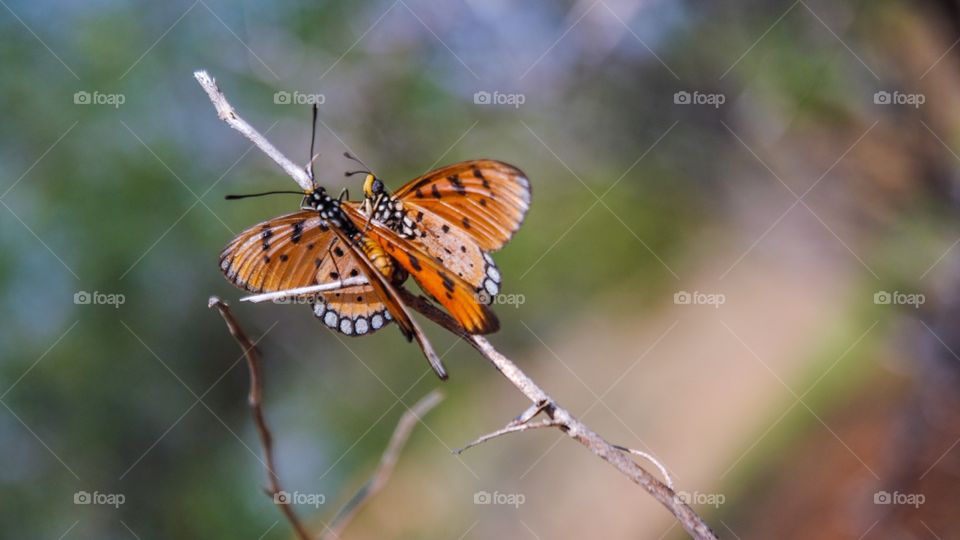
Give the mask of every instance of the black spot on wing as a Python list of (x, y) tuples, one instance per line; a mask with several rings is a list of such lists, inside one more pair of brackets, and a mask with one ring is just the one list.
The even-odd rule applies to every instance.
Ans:
[(454, 290), (454, 283), (450, 277), (446, 273), (438, 272), (438, 273), (441, 278), (444, 288), (451, 294)]
[(295, 244), (299, 242), (302, 238), (303, 228), (305, 220), (301, 220), (293, 223), (293, 231), (291, 237), (291, 242)]
[(483, 187), (489, 189), (490, 185), (489, 181), (485, 178), (479, 168), (474, 168), (472, 172), (476, 178), (481, 180)]
[(431, 185), (431, 193), (433, 197), (437, 199), (441, 199), (443, 197), (442, 196), (436, 184)]
[(419, 259), (412, 254), (408, 254), (409, 263), (414, 270), (418, 272), (422, 270)]
[(463, 196), (466, 194), (466, 190), (461, 180), (457, 174), (452, 175), (447, 177), (453, 188), (459, 195)]

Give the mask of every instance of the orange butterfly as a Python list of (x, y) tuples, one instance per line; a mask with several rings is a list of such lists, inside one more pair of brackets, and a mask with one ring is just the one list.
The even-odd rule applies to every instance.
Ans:
[(487, 305), (500, 290), (501, 276), (489, 253), (500, 249), (518, 229), (530, 205), (530, 184), (522, 170), (495, 160), (471, 160), (443, 167), (415, 179), (390, 195), (380, 178), (365, 170), (364, 199), (358, 202), (332, 198), (319, 186), (305, 193), (300, 211), (263, 222), (244, 231), (225, 248), (220, 257), (221, 271), (237, 286), (256, 293), (283, 291), (353, 279), (365, 282), (311, 295), (314, 313), (326, 326), (350, 336), (370, 334), (394, 320), (408, 340), (416, 338), (441, 379), (447, 376), (431, 347), (395, 290), (409, 277), (452, 315), (465, 330), (478, 335), (497, 331), (500, 323)]

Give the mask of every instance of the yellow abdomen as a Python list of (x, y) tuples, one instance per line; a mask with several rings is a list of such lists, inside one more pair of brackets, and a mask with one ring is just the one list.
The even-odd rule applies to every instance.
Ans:
[(395, 277), (396, 271), (396, 267), (393, 261), (377, 242), (367, 237), (363, 237), (360, 242), (361, 248), (373, 264), (373, 265), (382, 275), (391, 280)]

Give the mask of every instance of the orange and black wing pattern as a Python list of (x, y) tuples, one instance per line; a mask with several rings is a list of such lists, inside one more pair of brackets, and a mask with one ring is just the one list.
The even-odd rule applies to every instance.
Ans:
[(475, 240), (479, 248), (486, 252), (495, 251), (501, 248), (519, 228), (530, 205), (531, 193), (529, 180), (521, 170), (511, 165), (495, 160), (482, 159), (461, 162), (437, 169), (411, 181), (395, 192), (394, 196), (402, 201), (415, 220), (422, 211), (425, 220), (428, 215), (439, 223), (453, 229), (459, 229)]
[[(301, 211), (262, 222), (242, 232), (220, 254), (220, 266), (227, 278), (239, 287), (255, 293), (274, 292), (331, 282), (361, 275), (362, 269), (354, 254), (313, 211)], [(362, 335), (376, 331), (389, 323), (392, 318), (387, 308), (369, 283), (320, 293), (312, 301), (314, 313), (325, 325), (346, 335)]]
[(263, 222), (247, 229), (238, 235), (220, 254), (220, 266), (227, 278), (239, 287), (255, 293), (272, 292), (317, 284), (317, 268), (326, 256), (335, 236), (314, 211), (300, 211)]
[(367, 237), (376, 241), (382, 248), (398, 265), (409, 273), (423, 290), (439, 302), (467, 332), (474, 334), (487, 334), (499, 330), (499, 322), (494, 314), (480, 299), (473, 286), (444, 266), (444, 263), (423, 250), (414, 242), (403, 237), (391, 229), (376, 221), (370, 221), (355, 206), (343, 206), (349, 217), (362, 229)]
[(441, 379), (446, 379), (447, 375), (441, 361), (435, 352), (422, 330), (412, 317), (393, 286), (387, 278), (381, 274), (363, 248), (352, 243), (347, 234), (338, 228), (332, 228), (338, 239), (348, 249), (368, 280), (369, 285), (397, 323), (405, 337), (409, 340), (416, 339), (431, 366)]
[[(327, 326), (346, 335), (355, 336), (364, 335), (378, 330), (390, 322), (393, 317), (370, 283), (340, 288), (336, 290), (319, 293), (313, 305), (314, 314)], [(315, 270), (317, 283), (330, 283), (342, 279), (348, 279), (366, 275), (362, 261), (358, 260), (357, 255), (350, 246), (339, 239), (335, 239)]]

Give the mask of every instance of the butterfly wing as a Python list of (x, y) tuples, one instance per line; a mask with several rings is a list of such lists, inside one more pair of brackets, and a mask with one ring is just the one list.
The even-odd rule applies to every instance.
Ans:
[(396, 321), (401, 330), (408, 340), (415, 338), (423, 351), (430, 365), (441, 379), (446, 379), (447, 375), (442, 363), (429, 342), (422, 330), (409, 313), (392, 284), (377, 269), (365, 253), (351, 242), (344, 232), (335, 227), (331, 229), (336, 235), (341, 244), (348, 249), (361, 268), (363, 273), (367, 278), (372, 289), (387, 308), (392, 319)]
[[(391, 314), (371, 285), (363, 284), (320, 293), (313, 305), (314, 314), (327, 326), (346, 335), (355, 336), (368, 334), (380, 329), (391, 321)], [(326, 255), (320, 260), (316, 270), (316, 279), (318, 283), (331, 282), (341, 279), (348, 279), (365, 275), (361, 261), (358, 261), (353, 251), (343, 244), (339, 239), (335, 239), (330, 245)]]
[[(520, 169), (499, 161), (483, 159), (460, 162), (437, 169), (409, 182), (393, 194), (403, 202), (412, 219), (425, 219), (428, 215), (437, 220), (449, 228), (462, 230), (467, 236), (471, 237), (484, 252), (495, 251), (501, 248), (519, 228), (530, 205), (531, 193), (529, 181)], [(424, 217), (420, 218), (418, 212), (422, 212)]]
[[(334, 281), (360, 275), (361, 267), (351, 251), (343, 248), (335, 233), (313, 211), (301, 211), (262, 222), (242, 232), (220, 254), (220, 266), (227, 278), (239, 287), (255, 293), (280, 291)], [(376, 331), (390, 322), (391, 318), (388, 310), (370, 285), (359, 285), (319, 294), (313, 303), (314, 314), (329, 327), (347, 335), (362, 335)]]
[(494, 332), (499, 329), (499, 323), (494, 313), (480, 300), (473, 287), (467, 282), (444, 266), (442, 262), (424, 251), (413, 242), (403, 237), (379, 222), (369, 221), (356, 207), (344, 205), (344, 209), (354, 222), (364, 230), (364, 234), (377, 241), (386, 253), (411, 275), (424, 291), (433, 297), (469, 332), (475, 334), (485, 334)]
[(220, 253), (220, 267), (228, 279), (239, 287), (255, 293), (272, 292), (316, 284), (317, 268), (335, 237), (315, 212), (302, 211), (281, 216), (250, 227), (241, 233)]
[(460, 228), (450, 227), (447, 222), (432, 213), (418, 212), (414, 215), (416, 237), (414, 241), (420, 245), (426, 252), (435, 257), (447, 268), (471, 285), (482, 302), (489, 305), (500, 291), (501, 275), (491, 256), (483, 250), (475, 239), (466, 231)]

